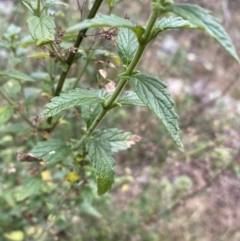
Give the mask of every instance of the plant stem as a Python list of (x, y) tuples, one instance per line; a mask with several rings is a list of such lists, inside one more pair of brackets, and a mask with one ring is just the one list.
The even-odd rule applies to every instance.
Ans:
[(37, 15), (40, 16), (41, 12), (40, 13), (41, 4), (41, 0), (37, 0)]
[[(66, 62), (68, 66), (67, 70), (66, 71), (62, 71), (60, 77), (55, 93), (55, 97), (59, 95), (61, 91), (67, 75), (70, 69), (70, 68), (74, 61), (76, 53), (71, 52)], [(104, 0), (95, 0), (95, 1), (88, 15), (87, 19), (92, 19), (96, 14), (103, 1)], [(79, 31), (77, 38), (74, 44), (75, 49), (76, 48), (79, 48), (80, 44), (81, 44), (88, 29), (87, 27), (86, 29)]]
[[(103, 109), (102, 110), (99, 114), (86, 132), (84, 136), (79, 140), (74, 147), (74, 149), (76, 149), (81, 146), (85, 139), (90, 136), (95, 129), (107, 113), (112, 107), (112, 106), (119, 95), (128, 81), (128, 79), (126, 78), (120, 78), (120, 81), (111, 97), (107, 102), (107, 103), (103, 105)], [(141, 38), (139, 42), (139, 45), (134, 57), (124, 74), (129, 77), (133, 72), (139, 62), (148, 43), (149, 42), (150, 34), (155, 23), (158, 17), (158, 16), (155, 11), (152, 11), (147, 24), (145, 32)]]
[(5, 95), (3, 91), (0, 89), (0, 94), (3, 98), (4, 99), (8, 102), (11, 106), (16, 107), (16, 103), (15, 105), (14, 101), (12, 101), (9, 97)]
[[(71, 52), (68, 57), (66, 61), (67, 66), (67, 70), (66, 71), (62, 71), (59, 79), (58, 84), (55, 91), (54, 96), (59, 96), (61, 92), (65, 81), (68, 73), (71, 67), (74, 62), (76, 54), (75, 52)], [(87, 17), (87, 19), (90, 19), (94, 17), (98, 11), (103, 1), (104, 0), (95, 0), (95, 1)], [(87, 27), (86, 29), (79, 31), (77, 38), (74, 44), (75, 49), (76, 48), (79, 48), (83, 40), (88, 29)], [(52, 123), (52, 117), (51, 117), (47, 119), (47, 123), (50, 124)], [(52, 127), (54, 128), (50, 128), (50, 130), (53, 130), (56, 126)]]
[(15, 111), (17, 111), (20, 116), (25, 120), (25, 122), (29, 124), (29, 126), (30, 126), (35, 129), (37, 129), (37, 127), (29, 120), (27, 116), (18, 111), (17, 105), (15, 104), (13, 100), (11, 100), (8, 96), (4, 94), (4, 93), (0, 88), (0, 94), (3, 98), (4, 99), (13, 107)]

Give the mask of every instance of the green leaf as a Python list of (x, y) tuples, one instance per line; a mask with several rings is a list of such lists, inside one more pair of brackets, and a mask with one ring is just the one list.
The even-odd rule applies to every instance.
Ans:
[(33, 72), (31, 75), (31, 77), (37, 80), (49, 80), (50, 82), (50, 78), (49, 73), (45, 72)]
[(85, 201), (81, 204), (80, 205), (80, 210), (83, 210), (81, 211), (92, 216), (96, 218), (101, 218), (102, 216), (100, 212), (94, 207), (93, 208), (92, 204), (86, 201)]
[(98, 130), (93, 133), (93, 136), (97, 139), (108, 141), (111, 146), (112, 153), (113, 152), (117, 152), (119, 151), (128, 149), (130, 147), (130, 143), (132, 135), (130, 132), (124, 132), (123, 130), (115, 129), (117, 128), (114, 128), (110, 129)]
[(141, 100), (160, 118), (167, 129), (180, 150), (183, 150), (183, 146), (180, 139), (179, 134), (179, 130), (177, 121), (178, 117), (173, 108), (174, 104), (166, 90), (166, 85), (159, 81), (160, 80), (156, 77), (143, 74), (137, 74), (130, 77), (130, 79), (136, 92)]
[(3, 70), (5, 71), (0, 71), (0, 77), (7, 77), (14, 78), (19, 80), (28, 81), (33, 81), (31, 82), (35, 81), (34, 79), (27, 75), (23, 73), (16, 70)]
[(34, 41), (31, 36), (32, 35), (28, 35), (24, 37), (20, 40), (20, 47), (25, 48), (33, 44), (34, 42)]
[(146, 106), (138, 96), (135, 92), (131, 91), (127, 91), (117, 100), (117, 104), (118, 103), (122, 105), (129, 105), (142, 106)]
[[(82, 117), (84, 120), (87, 126), (87, 128), (90, 127), (90, 126), (95, 119), (101, 111), (102, 109), (102, 105), (99, 103), (95, 103), (88, 105), (84, 105), (82, 108)], [(99, 97), (104, 99), (105, 101), (109, 99), (111, 95), (103, 89), (99, 90), (98, 89), (98, 93)]]
[(63, 93), (59, 96), (52, 99), (51, 102), (46, 105), (45, 104), (44, 110), (41, 116), (46, 118), (57, 114), (63, 110), (70, 108), (74, 106), (78, 106), (89, 105), (95, 103), (100, 103), (104, 102), (104, 98), (100, 96), (99, 97), (99, 92), (94, 90), (80, 89), (77, 89), (70, 91), (67, 93)]
[(221, 25), (216, 19), (214, 19), (208, 10), (204, 9), (199, 6), (192, 4), (174, 4), (172, 5), (168, 5), (165, 9), (165, 11), (169, 11), (174, 13), (188, 20), (198, 28), (203, 30), (217, 41), (218, 41), (221, 46), (235, 59), (239, 62), (240, 62), (239, 58), (237, 54), (234, 46), (230, 38), (223, 27)]
[(127, 28), (120, 28), (120, 29), (118, 32), (117, 42), (118, 50), (119, 55), (124, 65), (129, 66), (133, 58), (138, 47), (138, 41), (136, 36), (132, 30)]
[(8, 80), (10, 81), (6, 82), (3, 86), (5, 90), (9, 95), (13, 96), (20, 92), (21, 90), (21, 86), (18, 81), (14, 80)]
[(107, 0), (108, 4), (110, 8), (114, 8), (117, 4), (123, 1), (124, 0)]
[(63, 5), (67, 7), (69, 6), (65, 3), (61, 1), (53, 0), (46, 0), (46, 1), (43, 7), (44, 9), (47, 8), (48, 8), (54, 5)]
[(42, 180), (41, 176), (35, 176), (30, 178), (29, 178), (24, 182), (23, 186), (20, 186), (16, 191), (16, 197), (17, 201), (21, 201), (27, 198), (41, 194), (45, 185), (43, 180)]
[(31, 1), (27, 0), (21, 0), (24, 5), (25, 5), (33, 14), (35, 10), (34, 7), (32, 5)]
[(11, 24), (8, 28), (6, 34), (5, 32), (4, 37), (10, 41), (12, 41), (12, 39), (14, 39), (21, 31), (21, 27), (19, 27), (13, 24)]
[(4, 199), (8, 204), (9, 205), (12, 207), (14, 207), (16, 204), (13, 192), (8, 192), (10, 191), (5, 189), (1, 187), (0, 188), (0, 197)]
[(144, 29), (142, 26), (136, 26), (129, 21), (123, 18), (121, 18), (112, 14), (110, 15), (97, 14), (99, 16), (93, 19), (88, 19), (71, 27), (67, 30), (67, 32), (71, 32), (78, 31), (89, 28), (108, 27), (123, 27), (131, 29), (137, 36), (139, 38), (141, 37), (145, 30)]
[(37, 46), (39, 46), (47, 44), (53, 42), (55, 38), (55, 32), (56, 34), (55, 28), (55, 24), (53, 18), (47, 15), (43, 14), (40, 17), (34, 16), (29, 17), (27, 21), (30, 32), (32, 37), (36, 43)]
[(0, 39), (0, 48), (4, 48), (8, 49), (10, 46), (10, 44)]
[(46, 162), (52, 162), (50, 163), (56, 162), (65, 158), (68, 157), (71, 152), (71, 150), (68, 146), (67, 147), (63, 141), (55, 139), (52, 139), (50, 140), (42, 142), (39, 142), (35, 148), (31, 150), (31, 154), (35, 157), (39, 159), (41, 159)]
[(178, 17), (170, 17), (168, 18), (164, 17), (157, 21), (153, 29), (151, 34), (151, 38), (149, 39), (152, 39), (158, 35), (158, 33), (159, 33), (166, 30), (176, 29), (191, 28), (195, 28), (194, 24), (193, 26), (189, 21), (182, 19), (184, 18)]
[(26, 56), (29, 58), (39, 59), (42, 58), (50, 58), (49, 53), (45, 52), (36, 52), (38, 53), (33, 53), (33, 54)]
[(22, 59), (17, 57), (11, 56), (9, 56), (9, 62), (12, 67), (14, 67), (23, 61)]
[(13, 114), (13, 107), (9, 106), (0, 106), (0, 125), (4, 124), (10, 119)]
[(90, 126), (101, 111), (102, 109), (102, 105), (98, 103), (94, 103), (90, 105), (86, 105), (82, 107), (82, 117), (85, 122), (87, 126), (88, 129)]
[(107, 192), (111, 187), (114, 182), (114, 161), (110, 143), (104, 140), (88, 139), (86, 145), (87, 149), (91, 162), (92, 162), (96, 173), (98, 190), (98, 194), (101, 195)]

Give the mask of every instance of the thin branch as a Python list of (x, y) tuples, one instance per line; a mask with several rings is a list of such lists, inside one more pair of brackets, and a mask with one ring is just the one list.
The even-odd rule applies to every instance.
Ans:
[[(70, 69), (72, 64), (74, 63), (76, 53), (72, 52), (71, 52), (66, 62), (68, 66), (67, 70), (66, 71), (62, 71), (55, 93), (55, 96), (59, 96), (60, 92), (61, 93), (63, 85), (66, 79), (66, 77)], [(87, 19), (91, 19), (94, 18), (103, 1), (104, 0), (96, 0), (93, 5), (92, 8), (89, 13)], [(77, 38), (74, 44), (74, 48), (79, 48), (79, 47), (83, 40), (88, 29), (87, 27), (86, 29), (79, 31)]]
[(4, 94), (4, 93), (0, 88), (0, 94), (3, 98), (4, 99), (8, 102), (11, 106), (16, 107), (16, 103), (15, 105), (14, 101), (11, 100), (8, 96)]
[(29, 120), (27, 116), (22, 113), (18, 110), (18, 106), (14, 103), (14, 101), (10, 99), (7, 95), (5, 95), (3, 91), (0, 88), (0, 94), (3, 98), (4, 99), (10, 104), (19, 115), (23, 118), (26, 123), (28, 123), (28, 125), (35, 129), (37, 129), (37, 127)]

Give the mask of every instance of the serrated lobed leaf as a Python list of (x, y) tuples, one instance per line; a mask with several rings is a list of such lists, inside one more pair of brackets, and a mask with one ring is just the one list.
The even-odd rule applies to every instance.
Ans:
[(63, 141), (55, 139), (52, 139), (47, 141), (41, 142), (39, 142), (36, 147), (35, 147), (31, 150), (31, 154), (33, 154), (33, 156), (46, 162), (52, 162), (50, 163), (56, 162), (65, 158), (70, 155), (71, 151), (69, 147), (65, 145), (65, 144)]
[(0, 125), (4, 124), (10, 119), (13, 114), (13, 107), (9, 106), (0, 106)]
[(19, 71), (15, 70), (3, 70), (5, 71), (0, 71), (0, 77), (3, 77), (1, 76), (6, 77), (4, 76), (8, 77), (13, 78), (20, 80), (27, 81), (35, 81), (34, 79), (27, 75)]
[(168, 18), (164, 17), (157, 21), (153, 29), (151, 34), (151, 38), (149, 39), (152, 39), (157, 36), (157, 34), (163, 31), (168, 30), (174, 29), (191, 28), (195, 28), (195, 26), (188, 21), (183, 19), (184, 18), (178, 17), (170, 17)]
[(55, 24), (53, 18), (47, 15), (43, 14), (40, 17), (34, 16), (29, 17), (27, 21), (29, 29), (30, 32), (32, 37), (36, 43), (37, 46), (39, 46), (47, 44), (53, 42), (55, 38), (55, 32), (56, 34), (55, 28)]
[(121, 95), (117, 101), (117, 103), (121, 104), (122, 105), (130, 105), (141, 106), (145, 107), (146, 106), (138, 96), (135, 92), (131, 91), (126, 91), (122, 96)]
[(188, 20), (198, 28), (203, 30), (217, 41), (218, 41), (221, 46), (235, 59), (239, 62), (240, 62), (239, 58), (237, 54), (234, 46), (230, 38), (220, 23), (215, 19), (213, 17), (208, 10), (204, 9), (197, 5), (191, 4), (172, 4), (174, 5), (169, 5), (165, 8), (165, 12), (166, 11), (172, 12)]
[(78, 106), (89, 105), (95, 103), (100, 103), (104, 102), (104, 98), (100, 96), (98, 91), (83, 89), (74, 89), (76, 90), (72, 90), (67, 93), (63, 93), (59, 96), (55, 97), (51, 100), (51, 102), (46, 105), (45, 104), (44, 110), (41, 116), (46, 118), (57, 114), (63, 110), (70, 108), (74, 106)]
[(93, 136), (97, 139), (108, 141), (111, 146), (112, 153), (113, 152), (117, 152), (119, 151), (128, 149), (130, 147), (129, 144), (128, 144), (131, 139), (132, 134), (130, 132), (126, 132), (122, 130), (120, 130), (116, 128), (110, 128), (112, 129), (108, 129), (98, 130), (93, 133)]
[(114, 163), (113, 154), (111, 150), (111, 145), (106, 141), (105, 140), (89, 139), (86, 144), (87, 149), (90, 159), (93, 164), (96, 174), (97, 180), (98, 194), (101, 195), (107, 192), (111, 187), (114, 182), (114, 174), (115, 176), (114, 167)]
[(69, 28), (67, 31), (68, 32), (78, 31), (83, 30), (88, 28), (105, 27), (123, 27), (131, 29), (138, 37), (139, 38), (141, 37), (144, 32), (145, 31), (143, 27), (139, 26), (136, 26), (129, 21), (125, 19), (112, 14), (110, 15), (98, 14), (98, 15), (96, 18), (92, 19), (88, 19)]
[(159, 81), (160, 80), (156, 77), (143, 74), (137, 74), (130, 77), (131, 82), (133, 85), (134, 89), (138, 95), (141, 100), (160, 118), (167, 129), (180, 150), (183, 150), (183, 146), (179, 134), (179, 130), (177, 121), (178, 117), (173, 108), (174, 104), (173, 100), (170, 97), (166, 90), (166, 85)]
[(120, 30), (118, 32), (117, 41), (116, 41), (118, 48), (118, 53), (124, 65), (129, 66), (129, 65), (134, 57), (136, 51), (138, 47), (138, 40), (136, 36), (132, 30), (127, 28), (120, 28)]

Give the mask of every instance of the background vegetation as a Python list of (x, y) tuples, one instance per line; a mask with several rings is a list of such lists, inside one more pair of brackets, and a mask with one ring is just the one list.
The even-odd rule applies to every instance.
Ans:
[[(35, 163), (20, 162), (16, 156), (18, 152), (25, 152), (34, 147), (37, 138), (48, 138), (47, 132), (40, 137), (22, 120), (21, 110), (13, 115), (7, 125), (0, 127), (0, 240), (124, 240), (139, 241), (143, 240), (186, 241), (220, 241), (240, 239), (240, 196), (239, 192), (240, 160), (240, 103), (239, 66), (214, 41), (197, 31), (183, 30), (166, 32), (160, 41), (151, 43), (151, 48), (145, 54), (141, 64), (141, 69), (148, 73), (158, 75), (168, 85), (168, 89), (175, 101), (180, 125), (182, 140), (185, 146), (185, 153), (179, 153), (156, 118), (146, 109), (135, 107), (120, 109), (108, 118), (105, 123), (108, 127), (113, 127), (116, 122), (119, 128), (130, 131), (138, 136), (143, 137), (133, 148), (116, 155), (116, 181), (110, 193), (100, 197), (96, 195), (94, 180), (84, 187), (80, 186), (92, 173), (90, 168), (83, 173), (88, 177), (82, 177), (80, 182), (70, 183), (65, 179), (68, 173), (77, 169), (68, 160), (58, 169), (54, 168), (46, 170)], [(28, 114), (33, 122), (49, 99), (44, 93), (52, 88), (44, 74), (51, 66), (49, 61), (32, 57), (40, 50), (28, 45), (25, 37), (28, 33), (26, 22), (28, 13), (20, 1), (0, 1), (0, 8), (0, 59), (0, 69), (18, 69), (37, 80), (37, 86), (29, 81), (24, 89), (13, 79), (0, 79), (1, 89), (9, 93), (12, 98), (19, 101), (19, 108), (28, 102)], [(114, 40), (102, 39), (99, 49), (108, 50), (109, 56), (100, 51), (93, 57), (81, 84), (87, 88), (94, 83), (102, 84), (103, 79), (99, 70), (106, 69), (109, 79), (116, 74), (116, 69), (120, 68), (118, 58), (109, 53), (116, 53)], [(210, 1), (175, 1), (195, 3), (212, 10), (214, 14), (226, 28), (240, 54), (239, 14), (240, 2), (234, 0)], [(113, 12), (129, 17), (132, 21), (145, 23), (150, 11), (149, 0), (141, 1), (122, 1)], [(66, 1), (69, 7), (59, 6), (52, 8), (58, 27), (64, 29), (80, 20), (80, 15), (77, 0)], [(72, 117), (71, 121), (59, 123), (53, 138), (69, 137), (69, 132), (80, 127), (76, 124), (82, 119), (77, 113), (68, 112)], [(106, 4), (102, 8), (103, 13), (109, 11)], [(87, 38), (86, 47), (92, 40)], [(6, 103), (1, 99), (2, 106)]]

